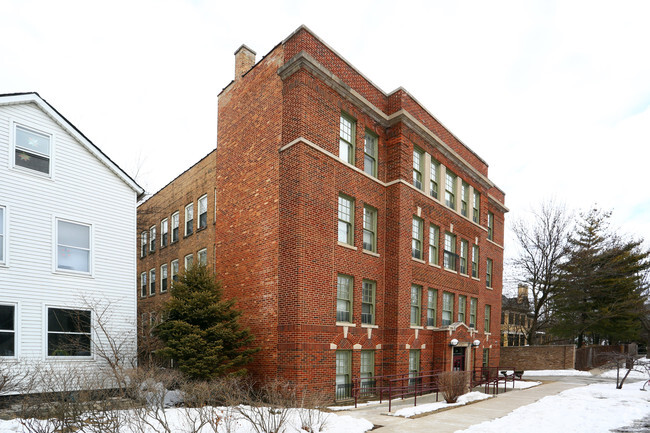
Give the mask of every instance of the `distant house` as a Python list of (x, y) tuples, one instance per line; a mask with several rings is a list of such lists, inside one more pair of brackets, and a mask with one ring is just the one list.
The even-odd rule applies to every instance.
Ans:
[[(100, 352), (107, 342), (106, 334), (120, 337), (125, 356), (135, 357), (136, 341), (136, 287), (134, 279), (136, 260), (133, 243), (136, 233), (136, 202), (143, 194), (143, 189), (54, 108), (36, 93), (0, 94), (0, 362), (23, 367), (31, 362), (47, 365), (85, 367), (102, 366)], [(97, 331), (100, 323), (105, 331)]]
[[(518, 288), (518, 295), (515, 297), (510, 297), (502, 296), (501, 329), (501, 346), (524, 346), (529, 344), (528, 339), (528, 335), (532, 322), (533, 315), (528, 297), (528, 286), (520, 284)], [(539, 339), (538, 343), (542, 343), (540, 334)]]

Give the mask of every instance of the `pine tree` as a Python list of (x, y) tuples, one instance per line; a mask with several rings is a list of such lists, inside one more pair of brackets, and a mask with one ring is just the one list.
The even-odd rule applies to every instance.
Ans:
[(582, 220), (578, 225), (576, 233), (569, 239), (568, 259), (561, 267), (561, 284), (554, 303), (555, 323), (551, 331), (557, 335), (575, 339), (579, 348), (586, 343), (599, 344), (605, 340), (611, 344), (632, 341), (638, 339), (641, 328), (641, 319), (644, 311), (643, 298), (648, 288), (646, 275), (650, 265), (650, 252), (641, 250), (642, 241), (636, 240), (624, 241), (609, 230), (608, 223), (611, 212), (603, 212), (597, 209), (593, 209), (581, 215)]
[(222, 291), (220, 285), (204, 265), (196, 265), (179, 276), (179, 280), (173, 284), (169, 301), (164, 305), (163, 312), (166, 319), (153, 330), (155, 334), (162, 342), (165, 347), (157, 352), (164, 357), (174, 360), (175, 365), (192, 379), (207, 379), (237, 371), (242, 371), (242, 367), (252, 360), (252, 354), (260, 350), (251, 346), (254, 338), (247, 329), (242, 329), (237, 321), (242, 313), (233, 308), (235, 300), (222, 300)]

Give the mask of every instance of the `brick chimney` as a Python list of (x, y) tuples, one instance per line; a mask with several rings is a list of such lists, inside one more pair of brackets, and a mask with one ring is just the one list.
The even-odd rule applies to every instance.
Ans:
[(519, 284), (518, 288), (518, 292), (517, 303), (521, 304), (522, 303), (526, 300), (528, 299), (528, 289), (527, 285), (523, 284)]
[(239, 79), (243, 75), (247, 72), (255, 65), (255, 61), (256, 53), (245, 45), (241, 45), (235, 52), (235, 80)]

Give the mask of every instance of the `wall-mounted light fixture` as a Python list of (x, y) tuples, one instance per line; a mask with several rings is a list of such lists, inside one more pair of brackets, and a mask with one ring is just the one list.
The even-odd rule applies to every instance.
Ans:
[(476, 347), (480, 345), (480, 340), (477, 339), (473, 341), (472, 345)]
[(454, 338), (450, 341), (449, 345), (453, 347), (453, 346), (457, 346), (459, 342), (458, 340)]

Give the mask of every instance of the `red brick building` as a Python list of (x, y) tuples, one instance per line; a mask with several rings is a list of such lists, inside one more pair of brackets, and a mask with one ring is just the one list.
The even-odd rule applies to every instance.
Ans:
[[(488, 179), (488, 165), (402, 88), (386, 94), (303, 25), (255, 64), (255, 53), (243, 45), (236, 53), (236, 77), (219, 95), (218, 142), (215, 159), (216, 214), (214, 267), (227, 296), (236, 297), (245, 322), (263, 349), (250, 369), (259, 376), (282, 376), (303, 384), (334, 390), (334, 385), (348, 383), (353, 378), (431, 370), (470, 369), (484, 364), (498, 365), (504, 229), (504, 193)], [(192, 188), (173, 182), (167, 188)]]

